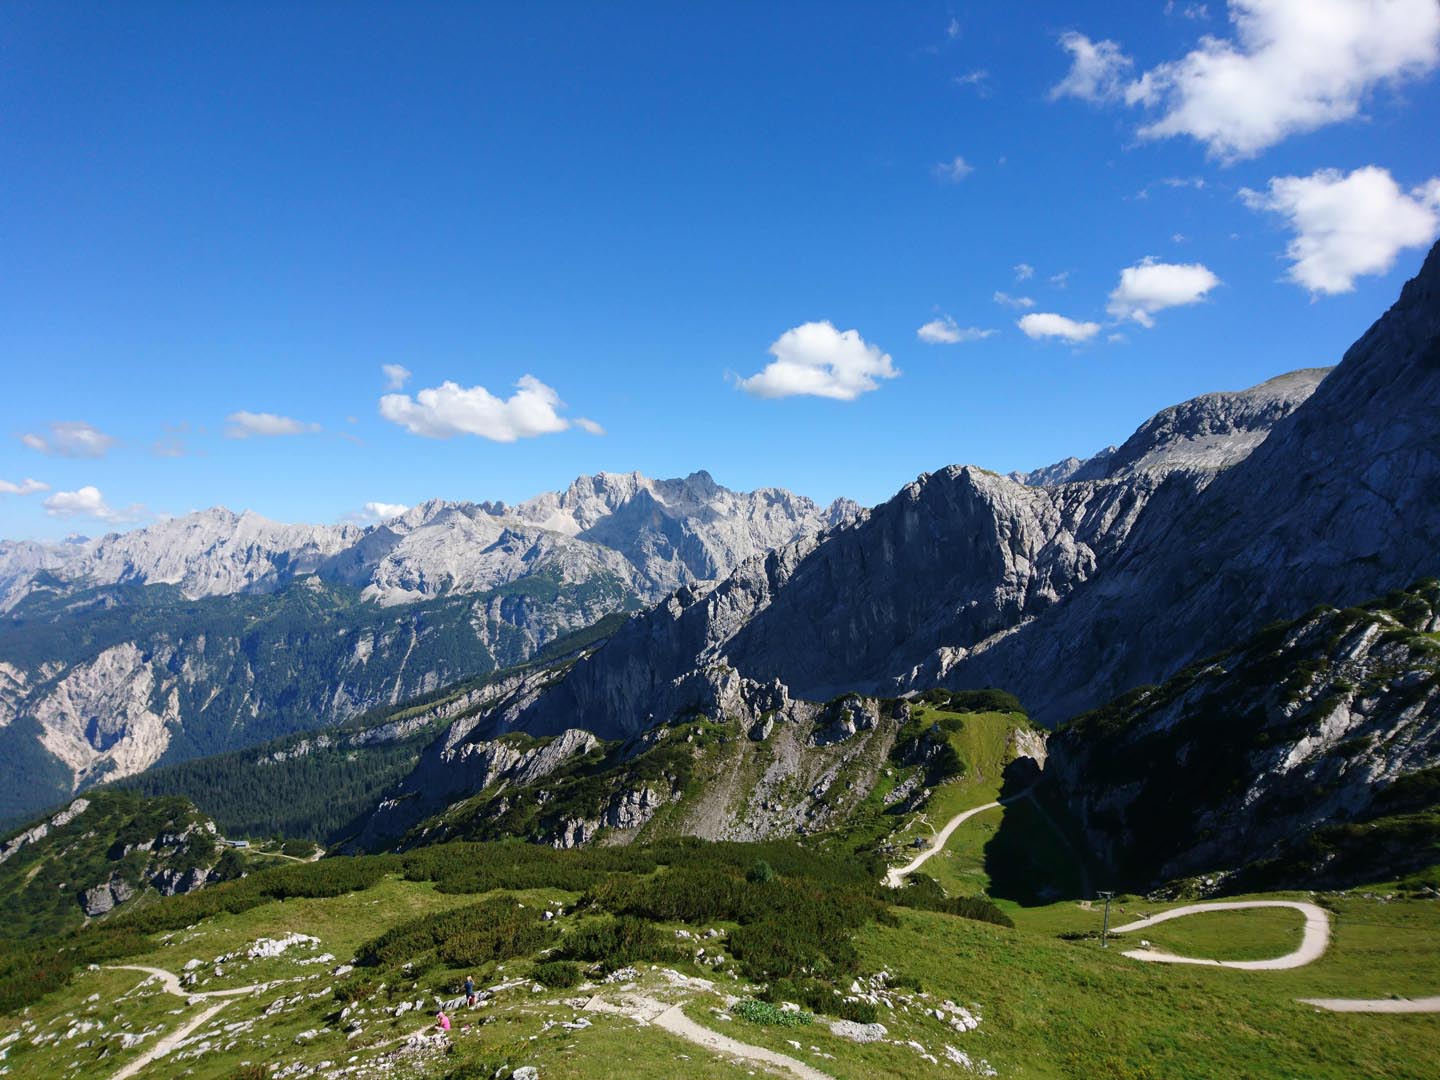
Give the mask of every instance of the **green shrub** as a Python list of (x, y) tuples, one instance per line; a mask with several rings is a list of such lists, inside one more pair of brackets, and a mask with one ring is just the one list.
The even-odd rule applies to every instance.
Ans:
[(578, 965), (568, 961), (547, 961), (536, 966), (531, 970), (532, 979), (550, 989), (563, 989), (573, 987), (581, 981), (582, 975)]
[(500, 898), (408, 921), (397, 926), (361, 946), (357, 952), (358, 964), (369, 967), (390, 967), (409, 962), (421, 968), (436, 960), (452, 967), (473, 966), (534, 953), (551, 942), (555, 931), (543, 921), (537, 909), (522, 907), (512, 900)]
[(754, 999), (747, 999), (742, 1001), (732, 1010), (734, 1014), (753, 1023), (786, 1027), (799, 1027), (812, 1023), (814, 1018), (809, 1013), (783, 1010), (771, 1003)]
[(678, 949), (663, 937), (660, 931), (644, 919), (631, 916), (621, 916), (583, 926), (568, 937), (563, 952), (568, 958), (593, 962), (611, 970), (628, 966), (638, 961), (673, 962), (681, 958)]
[(746, 872), (746, 880), (751, 883), (763, 883), (775, 881), (778, 875), (772, 866), (762, 859), (758, 859)]

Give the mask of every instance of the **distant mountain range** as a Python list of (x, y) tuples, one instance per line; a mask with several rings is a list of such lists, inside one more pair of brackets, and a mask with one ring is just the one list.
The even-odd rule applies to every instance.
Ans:
[(38, 809), (95, 780), (134, 774), (158, 762), (226, 751), (327, 724), (525, 660), (550, 641), (617, 611), (639, 609), (686, 583), (723, 576), (744, 559), (861, 516), (858, 505), (841, 499), (827, 507), (779, 489), (734, 493), (700, 471), (682, 479), (652, 480), (637, 474), (599, 474), (517, 505), (430, 501), (375, 527), (282, 524), (217, 508), (99, 539), (52, 544), (0, 542), (0, 819)]

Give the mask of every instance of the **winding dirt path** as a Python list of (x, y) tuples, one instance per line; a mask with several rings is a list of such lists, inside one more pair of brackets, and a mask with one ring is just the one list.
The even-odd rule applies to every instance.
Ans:
[(969, 818), (1012, 801), (1021, 796), (1016, 796), (1005, 800), (995, 801), (963, 811), (948, 821), (936, 836), (934, 842), (924, 851), (903, 867), (887, 869), (885, 884), (891, 888), (898, 888), (902, 886), (905, 879), (927, 861), (942, 850), (955, 830)]
[(175, 974), (164, 969), (138, 965), (109, 965), (108, 970), (124, 970), (142, 972), (153, 978), (160, 978), (164, 990), (170, 994), (192, 1000), (203, 1000), (222, 997), (232, 997), (250, 993), (274, 984), (259, 983), (235, 988), (198, 992), (191, 992), (182, 987), (180, 980)]
[(1206, 912), (1260, 908), (1289, 908), (1300, 912), (1306, 917), (1301, 945), (1292, 952), (1274, 959), (1243, 961), (1226, 961), (1180, 956), (1153, 949), (1126, 950), (1123, 955), (1136, 960), (1166, 963), (1214, 966), (1243, 970), (1285, 970), (1304, 966), (1320, 958), (1328, 947), (1330, 935), (1329, 913), (1315, 904), (1296, 901), (1271, 900), (1267, 901), (1234, 901), (1191, 904), (1111, 929), (1112, 934), (1126, 933), (1144, 929), (1173, 919)]
[(805, 1080), (834, 1080), (831, 1076), (795, 1058), (728, 1037), (696, 1023), (684, 1014), (680, 1004), (672, 1005), (652, 998), (631, 995), (626, 997), (624, 1005), (618, 1005), (595, 996), (586, 1004), (585, 1010), (624, 1016), (643, 1024), (656, 1026), (692, 1043), (718, 1053), (773, 1069), (779, 1069)]
[(111, 1080), (127, 1080), (154, 1061), (168, 1054), (193, 1032), (207, 1022), (230, 1003), (226, 1001), (221, 1001), (204, 1010), (166, 1037), (159, 1040), (140, 1056), (112, 1075)]
[(1360, 1013), (1440, 1013), (1440, 996), (1411, 999), (1403, 998), (1366, 999), (1330, 998), (1296, 999), (1301, 1002), (1326, 1011)]

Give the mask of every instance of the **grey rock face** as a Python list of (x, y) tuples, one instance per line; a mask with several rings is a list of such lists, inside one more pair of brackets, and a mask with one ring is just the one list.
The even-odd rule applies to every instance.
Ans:
[(391, 605), (446, 594), (486, 591), (542, 571), (572, 583), (603, 574), (617, 577), (643, 597), (655, 598), (687, 581), (722, 576), (744, 558), (853, 518), (860, 508), (843, 499), (826, 508), (778, 488), (736, 493), (716, 484), (705, 471), (682, 479), (652, 480), (636, 473), (579, 477), (565, 492), (545, 494), (517, 505), (429, 501), (388, 522), (370, 527), (281, 524), (249, 511), (238, 514), (220, 507), (92, 541), (51, 545), (0, 541), (0, 611), (34, 590), (41, 572), (70, 585), (170, 584), (191, 598), (275, 590), (307, 575), (360, 587), (368, 598)]
[(1144, 513), (1116, 560), (1063, 604), (979, 654), (964, 658), (947, 672), (948, 685), (1004, 685), (1020, 695), (1037, 718), (1053, 723), (1139, 684), (1155, 682), (1192, 660), (1223, 648), (1274, 619), (1293, 617), (1316, 604), (1354, 602), (1410, 583), (1435, 570), (1440, 528), (1440, 250), (1437, 245), (1395, 305), (1347, 352), (1342, 363), (1241, 462), (1223, 471), (1192, 499), (1176, 500), (1166, 513)]
[[(1388, 611), (1322, 610), (1258, 637), (1152, 689), (1129, 695), (1051, 736), (1044, 783), (1088, 831), (1090, 847), (1130, 884), (1140, 888), (1178, 877), (1218, 872), (1302, 853), (1305, 839), (1316, 828), (1422, 808), (1394, 799), (1397, 781), (1440, 764), (1440, 653), (1423, 634), (1440, 606), (1440, 587), (1430, 587)], [(1360, 868), (1321, 864), (1291, 869), (1293, 875), (1401, 873), (1410, 865), (1429, 865), (1431, 852), (1411, 846), (1411, 851), (1362, 853)], [(1386, 834), (1378, 832), (1361, 846), (1375, 848)], [(1364, 864), (1364, 855), (1375, 855), (1380, 866)]]
[[(161, 760), (182, 728), (192, 737), (178, 743), (230, 750), (253, 721), (256, 741), (294, 731), (297, 723), (330, 724), (527, 658), (558, 637), (699, 579), (722, 576), (746, 557), (852, 519), (860, 508), (841, 500), (827, 508), (779, 489), (733, 493), (701, 471), (683, 479), (653, 481), (637, 473), (582, 477), (566, 489), (513, 506), (430, 501), (373, 528), (277, 524), (252, 513), (211, 510), (122, 534), (58, 545), (0, 544), (0, 610), (25, 600), (22, 617), (49, 624), (85, 619), (98, 610), (137, 610), (135, 637), (97, 649), (63, 650), (39, 664), (14, 661), (0, 641), (0, 728), (24, 715), (40, 725), (42, 746), (73, 776), (73, 786), (134, 774)], [(144, 612), (145, 599), (116, 586), (164, 584), (192, 598), (271, 593), (290, 641), (264, 644), (236, 636), (235, 623), (212, 605), (159, 624)], [(311, 688), (309, 700), (287, 703), (296, 682)], [(78, 631), (60, 640), (84, 642), (100, 636)], [(33, 795), (37, 806), (57, 797), (49, 790)], [(327, 673), (317, 697), (315, 666)], [(80, 601), (71, 594), (99, 586)]]
[(536, 732), (578, 726), (624, 737), (678, 711), (717, 702), (725, 669), (758, 683), (778, 679), (798, 698), (825, 699), (841, 691), (890, 692), (932, 685), (1011, 688), (1042, 722), (1054, 723), (1142, 682), (1151, 682), (1271, 621), (1321, 602), (1368, 596), (1411, 581), (1433, 567), (1440, 534), (1440, 459), (1435, 448), (1440, 405), (1440, 253), (1438, 248), (1396, 304), (1327, 376), (1322, 368), (1291, 373), (1242, 393), (1209, 395), (1164, 411), (1093, 468), (1104, 476), (1036, 488), (974, 468), (956, 467), (921, 478), (857, 523), (748, 561), (717, 586), (683, 589), (625, 629), (518, 717), (515, 725)]

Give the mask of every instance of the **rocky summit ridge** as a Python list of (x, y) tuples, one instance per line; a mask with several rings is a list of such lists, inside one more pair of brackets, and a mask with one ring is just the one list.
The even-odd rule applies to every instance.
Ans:
[(1440, 393), (1440, 250), (1438, 245), (1396, 303), (1332, 370), (1305, 368), (1239, 393), (1206, 395), (1158, 413), (1120, 447), (1076, 468), (1065, 481), (1036, 486), (965, 465), (922, 476), (869, 514), (833, 531), (745, 560), (723, 581), (681, 588), (624, 627), (542, 693), (498, 709), (472, 739), (511, 729), (547, 736), (577, 727), (607, 737), (628, 737), (677, 716), (699, 713), (762, 717), (779, 697), (824, 700), (844, 692), (895, 694), (917, 689), (997, 686), (1016, 691), (1036, 719), (1052, 724), (1242, 638), (1274, 618), (1293, 617), (1318, 602), (1345, 603), (1406, 585), (1433, 568), (1440, 531), (1440, 457), (1434, 448)]
[(638, 473), (602, 473), (576, 479), (565, 491), (546, 493), (521, 503), (427, 501), (392, 519), (371, 526), (280, 524), (249, 510), (240, 513), (217, 507), (94, 540), (56, 544), (0, 542), (0, 610), (11, 608), (35, 590), (130, 583), (175, 585), (187, 598), (274, 591), (303, 576), (358, 587), (366, 598), (386, 605), (494, 588), (539, 572), (570, 581), (611, 574), (640, 596), (653, 599), (685, 582), (723, 575), (744, 558), (846, 520), (861, 512), (857, 504), (841, 499), (826, 507), (777, 487), (742, 493), (727, 489), (702, 470), (679, 479), (653, 480)]

